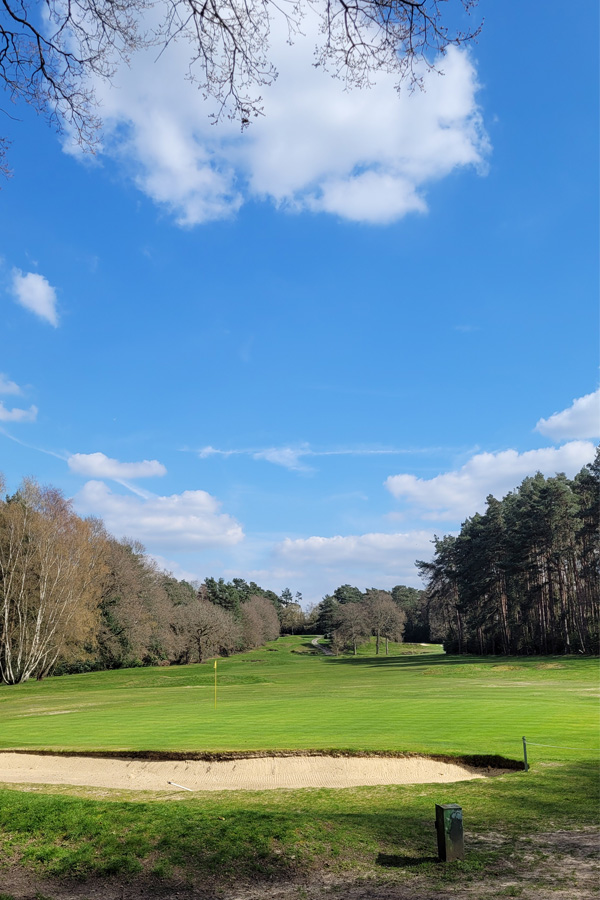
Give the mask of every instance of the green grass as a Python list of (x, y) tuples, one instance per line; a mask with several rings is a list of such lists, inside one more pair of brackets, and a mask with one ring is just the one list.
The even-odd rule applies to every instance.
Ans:
[[(422, 655), (328, 657), (292, 652), (309, 645), (309, 640), (288, 636), (260, 650), (218, 661), (218, 705), (214, 710), (214, 664), (183, 667), (145, 668), (69, 676), (0, 689), (0, 748), (92, 750), (240, 750), (337, 748), (376, 751), (421, 751), (459, 754), (494, 753), (520, 758), (523, 734), (532, 742), (579, 747), (584, 752), (598, 746), (596, 709), (597, 661), (583, 658), (539, 659), (510, 659)], [(560, 759), (566, 756), (548, 747), (538, 758)]]
[[(0, 857), (60, 875), (146, 872), (162, 878), (174, 874), (216, 882), (323, 870), (388, 873), (435, 867), (434, 803), (459, 802), (464, 808), (468, 858), (451, 870), (462, 877), (495, 863), (519, 836), (597, 823), (598, 661), (584, 658), (502, 659), (402, 653), (410, 648), (394, 647), (394, 655), (329, 658), (309, 653), (308, 638), (288, 637), (248, 654), (219, 661), (218, 707), (213, 709), (213, 665), (128, 670), (63, 677), (0, 689), (0, 747), (30, 749), (220, 751), (231, 750), (334, 749), (452, 754), (498, 754), (521, 759), (523, 734), (529, 739), (530, 773), (514, 772), (484, 782), (347, 789), (165, 795), (78, 788), (16, 787), (0, 790)], [(491, 843), (483, 838), (491, 832), (498, 838)]]

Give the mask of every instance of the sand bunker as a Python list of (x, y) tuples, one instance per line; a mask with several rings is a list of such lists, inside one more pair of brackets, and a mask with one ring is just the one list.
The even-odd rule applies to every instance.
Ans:
[(359, 786), (458, 782), (498, 774), (498, 770), (483, 770), (457, 763), (450, 763), (429, 758), (411, 757), (402, 758), (301, 756), (250, 758), (217, 761), (163, 760), (157, 761), (55, 756), (5, 752), (0, 754), (0, 782), (12, 783), (59, 784), (137, 790), (179, 791), (183, 787), (195, 791), (292, 789), (307, 788), (341, 788)]

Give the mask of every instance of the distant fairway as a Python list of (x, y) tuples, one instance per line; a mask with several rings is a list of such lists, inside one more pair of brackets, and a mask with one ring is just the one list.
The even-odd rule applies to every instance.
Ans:
[(465, 754), (498, 754), (521, 759), (523, 734), (532, 742), (557, 746), (530, 750), (532, 759), (575, 759), (598, 746), (597, 711), (597, 661), (583, 658), (543, 658), (509, 659), (447, 656), (421, 652), (427, 648), (393, 646), (401, 655), (332, 658), (313, 654), (309, 638), (284, 637), (260, 650), (218, 661), (218, 704), (214, 710), (214, 663), (181, 667), (142, 668), (54, 678), (13, 687), (0, 687), (0, 748), (94, 750), (226, 751), (328, 749)]

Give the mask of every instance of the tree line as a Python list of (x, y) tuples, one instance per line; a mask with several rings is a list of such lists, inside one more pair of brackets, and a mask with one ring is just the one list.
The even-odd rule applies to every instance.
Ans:
[(430, 638), (427, 598), (424, 591), (398, 584), (390, 591), (371, 588), (364, 591), (345, 583), (322, 600), (309, 616), (309, 624), (314, 623), (314, 630), (329, 636), (333, 652), (350, 651), (356, 655), (359, 647), (375, 637), (376, 655), (383, 646), (387, 655), (390, 641), (428, 642)]
[[(600, 632), (600, 449), (596, 458), (570, 481), (563, 473), (549, 479), (537, 473), (500, 501), (489, 495), (486, 512), (465, 520), (458, 536), (435, 537), (433, 560), (416, 562), (427, 587), (425, 591), (399, 585), (388, 591), (340, 585), (305, 616), (299, 595), (286, 588), (279, 595), (252, 582), (207, 578), (200, 584), (180, 580), (159, 568), (138, 542), (113, 538), (98, 518), (81, 519), (59, 490), (26, 479), (15, 493), (0, 500), (0, 681), (10, 685), (50, 674), (143, 665), (183, 664), (257, 647), (282, 633), (318, 632), (330, 636), (334, 650), (355, 652), (375, 635), (377, 653), (391, 641), (443, 642), (448, 652), (488, 654), (598, 653)], [(0, 475), (0, 495), (5, 486)]]
[(448, 535), (434, 540), (435, 552), (433, 560), (416, 562), (426, 584), (430, 626), (433, 639), (443, 641), (447, 653), (512, 654), (598, 653), (599, 646), (600, 578), (600, 448), (593, 463), (584, 467), (571, 481), (563, 473), (547, 478), (540, 473), (524, 479), (520, 486), (501, 500), (488, 495), (486, 512), (467, 518), (457, 536)]
[[(78, 672), (131, 666), (199, 662), (210, 656), (251, 649), (273, 639), (298, 618), (300, 594), (294, 601), (288, 588), (283, 597), (237, 577), (230, 582), (208, 578), (201, 584), (179, 580), (159, 568), (138, 542), (111, 537), (100, 519), (79, 517), (60, 491), (26, 479), (15, 493), (0, 500), (0, 681), (10, 685), (54, 673)], [(0, 494), (4, 494), (4, 483), (0, 475)]]

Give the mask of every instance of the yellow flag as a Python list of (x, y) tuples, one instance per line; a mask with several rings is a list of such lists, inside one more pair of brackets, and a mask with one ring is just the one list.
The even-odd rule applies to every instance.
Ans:
[(217, 666), (217, 662), (215, 659), (214, 663), (214, 667), (216, 670)]

